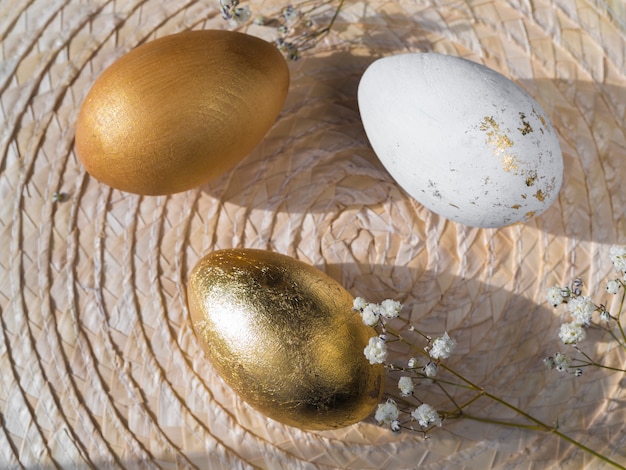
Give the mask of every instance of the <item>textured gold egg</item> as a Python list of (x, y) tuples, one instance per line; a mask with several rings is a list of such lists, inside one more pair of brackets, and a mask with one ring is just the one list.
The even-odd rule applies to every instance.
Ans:
[(135, 48), (112, 64), (94, 83), (81, 108), (76, 127), (76, 151), (87, 171), (95, 178), (117, 189), (145, 195), (171, 194), (199, 186), (231, 169), (254, 149), (274, 123), (284, 103), (289, 84), (289, 72), (285, 59), (273, 45), (261, 39), (237, 32), (217, 30), (205, 30), (180, 33), (160, 38)]
[(382, 394), (384, 370), (381, 364), (371, 366), (362, 352), (375, 331), (362, 323), (360, 315), (352, 310), (353, 298), (341, 285), (324, 273), (298, 260), (269, 251), (246, 249), (228, 249), (214, 252), (203, 258), (192, 271), (188, 285), (188, 301), (194, 329), (206, 352), (207, 357), (226, 383), (251, 405), (269, 417), (281, 422), (304, 429), (323, 430), (350, 425), (367, 417), (377, 405)]

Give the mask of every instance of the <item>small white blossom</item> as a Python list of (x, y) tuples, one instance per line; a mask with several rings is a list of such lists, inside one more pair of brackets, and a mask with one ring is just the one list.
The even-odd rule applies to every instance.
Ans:
[(580, 296), (582, 291), (583, 283), (582, 279), (576, 277), (572, 283), (572, 285), (571, 290), (567, 291), (567, 295), (575, 297)]
[(559, 334), (560, 339), (566, 344), (574, 344), (581, 341), (585, 338), (585, 330), (580, 324), (573, 322), (567, 323), (561, 325), (560, 329)]
[(569, 358), (565, 355), (561, 353), (556, 353), (554, 357), (554, 367), (558, 371), (563, 372), (567, 371), (568, 367), (570, 366), (570, 362)]
[(376, 304), (366, 304), (361, 311), (361, 315), (363, 323), (368, 326), (374, 326), (378, 323), (380, 314), (379, 313), (379, 306)]
[(380, 311), (381, 315), (387, 318), (393, 318), (398, 317), (400, 310), (401, 312), (402, 304), (398, 301), (390, 299), (386, 299), (381, 303), (381, 307)]
[(398, 384), (398, 385), (399, 390), (400, 388), (401, 396), (406, 397), (412, 394), (414, 390), (414, 385), (413, 381), (410, 377), (406, 376), (404, 376), (399, 379)]
[(353, 310), (360, 311), (367, 305), (367, 301), (364, 298), (360, 297), (355, 297), (353, 303)]
[(605, 309), (602, 309), (600, 313), (600, 320), (609, 322), (611, 319), (610, 313)]
[(413, 369), (417, 367), (418, 365), (418, 359), (414, 357), (413, 357), (409, 359), (407, 364), (409, 368)]
[(615, 279), (607, 281), (606, 290), (609, 294), (617, 294), (621, 285), (619, 281)]
[(418, 421), (421, 427), (426, 427), (432, 424), (439, 426), (443, 425), (442, 424), (441, 419), (439, 415), (435, 409), (431, 406), (426, 403), (422, 404), (412, 412), (411, 416)]
[(569, 302), (567, 307), (573, 318), (575, 323), (579, 325), (590, 326), (592, 315), (596, 308), (595, 304), (591, 301), (589, 297), (582, 296), (580, 297), (575, 297)]
[(555, 368), (555, 361), (553, 357), (551, 356), (547, 357), (546, 356), (543, 360), (544, 365), (549, 369), (551, 370)]
[(449, 358), (456, 346), (456, 342), (452, 337), (451, 339), (446, 331), (443, 336), (439, 337), (434, 340), (428, 354), (433, 358), (436, 359), (444, 359)]
[(235, 8), (232, 12), (232, 16), (231, 23), (234, 26), (241, 25), (245, 23), (249, 20), (251, 16), (251, 12), (248, 6), (240, 7)]
[(375, 413), (375, 417), (376, 421), (380, 424), (391, 424), (398, 419), (399, 415), (399, 411), (397, 406), (394, 400), (388, 399), (385, 403), (379, 404)]
[(219, 4), (221, 9), (224, 9), (229, 11), (233, 8), (237, 6), (239, 2), (238, 0), (219, 0)]
[(399, 420), (393, 420), (390, 425), (391, 430), (395, 433), (399, 433), (401, 430), (401, 425)]
[(299, 9), (298, 9), (292, 5), (289, 5), (283, 9), (281, 13), (283, 17), (286, 24), (290, 26), (296, 23), (299, 18), (301, 14)]
[(377, 336), (370, 338), (368, 345), (364, 349), (364, 354), (371, 364), (382, 363), (384, 362), (387, 356), (387, 347), (385, 341), (381, 338)]
[(546, 294), (546, 298), (549, 303), (555, 307), (559, 305), (564, 302), (565, 298), (562, 294), (562, 289), (558, 286), (555, 286), (548, 288)]
[(426, 376), (430, 378), (432, 378), (436, 376), (438, 369), (438, 365), (434, 362), (430, 362), (425, 366), (423, 367), (423, 371)]
[(623, 273), (626, 272), (626, 246), (612, 246), (609, 252), (609, 256), (616, 270)]

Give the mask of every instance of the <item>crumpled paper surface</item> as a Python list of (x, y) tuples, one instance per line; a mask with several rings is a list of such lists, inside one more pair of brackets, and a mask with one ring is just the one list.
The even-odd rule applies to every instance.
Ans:
[[(204, 253), (218, 248), (244, 247), (274, 250), (310, 263), (337, 279), (352, 293), (376, 302), (390, 297), (404, 302), (403, 317), (433, 335), (448, 330), (458, 341), (457, 352), (448, 363), (496, 393), (593, 448), (626, 466), (626, 437), (623, 375), (591, 370), (578, 379), (545, 370), (541, 359), (562, 349), (557, 333), (562, 313), (545, 304), (545, 288), (581, 276), (588, 291), (603, 298), (604, 281), (613, 271), (607, 255), (611, 244), (626, 243), (626, 165), (626, 29), (623, 3), (593, 0), (348, 1), (329, 37), (291, 66), (292, 83), (282, 114), (263, 142), (233, 170), (202, 188), (167, 197), (142, 197), (113, 190), (87, 176), (73, 150), (73, 131), (79, 106), (96, 77), (120, 55), (146, 40), (187, 29), (226, 28), (213, 1), (152, 1), (7, 0), (0, 7), (0, 193), (4, 202), (0, 207), (0, 467), (203, 468), (601, 468), (601, 463), (553, 436), (467, 421), (449, 421), (429, 439), (407, 433), (396, 436), (369, 420), (338, 431), (305, 432), (269, 421), (234, 396), (205, 360), (190, 327), (184, 286), (189, 272)], [(492, 67), (517, 82), (543, 106), (559, 135), (565, 163), (564, 184), (556, 204), (530, 223), (495, 230), (469, 228), (439, 218), (406, 195), (387, 174), (369, 146), (358, 113), (356, 91), (361, 74), (376, 57), (410, 51), (432, 51), (462, 56)], [(625, 356), (605, 337), (593, 335), (584, 346), (610, 363), (625, 364)], [(473, 413), (511, 420), (516, 417), (485, 400), (476, 402)], [(250, 2), (253, 11), (276, 15), (281, 2)], [(263, 35), (264, 29), (251, 25), (249, 33)]]

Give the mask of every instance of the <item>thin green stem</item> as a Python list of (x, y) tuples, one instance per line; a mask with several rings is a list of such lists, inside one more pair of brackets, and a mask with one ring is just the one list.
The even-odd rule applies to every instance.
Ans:
[(522, 429), (537, 431), (546, 431), (546, 429), (540, 426), (527, 424), (515, 423), (487, 418), (471, 415), (463, 412), (463, 417), (469, 419), (480, 422), (502, 426), (512, 427)]
[(614, 371), (621, 372), (626, 372), (626, 370), (619, 368), (614, 367), (605, 365), (596, 361), (590, 356), (581, 349), (579, 347), (575, 347), (576, 351), (577, 351), (587, 359), (588, 361), (587, 363), (583, 363), (585, 367), (586, 366), (594, 366), (596, 367)]
[(455, 403), (456, 408), (455, 410), (451, 412), (447, 412), (446, 414), (454, 415), (455, 414), (461, 414), (462, 416), (466, 416), (466, 414), (462, 411), (484, 395), (481, 393), (479, 393), (467, 401), (462, 405), (458, 405), (453, 401), (454, 405)]
[(600, 363), (594, 362), (589, 365), (591, 365), (600, 368), (606, 369), (608, 370), (620, 372), (626, 372), (626, 370), (618, 368), (605, 365)]
[(345, 0), (340, 0), (338, 5), (331, 19), (328, 24), (325, 28), (323, 28), (314, 34), (313, 37), (317, 38), (318, 39), (322, 36), (328, 33), (332, 28), (343, 6)]
[(623, 311), (623, 308), (626, 297), (626, 285), (622, 284), (622, 294), (616, 320), (619, 330), (622, 336), (623, 341), (620, 343), (625, 350), (626, 348), (626, 334), (621, 323), (621, 315)]
[[(482, 396), (483, 396), (513, 411), (518, 415), (524, 418), (532, 424), (514, 423), (507, 423), (486, 418), (481, 418), (463, 413), (463, 416), (474, 420), (501, 425), (505, 425), (520, 428), (548, 432), (557, 436), (563, 440), (615, 467), (626, 470), (624, 466), (603, 455), (560, 431), (555, 426), (550, 426), (516, 406), (484, 389), (454, 370), (444, 364), (439, 364), (439, 366), (451, 374), (466, 385), (469, 389), (475, 390), (478, 394), (462, 407), (467, 406)], [(395, 336), (414, 350), (428, 357), (428, 353), (406, 340), (392, 329), (386, 326), (387, 332)], [(611, 369), (610, 367), (597, 364), (599, 366)], [(624, 303), (624, 295), (621, 302)], [(425, 336), (417, 330), (415, 331)], [(620, 315), (621, 313), (621, 304), (620, 306)], [(458, 411), (462, 411), (461, 407)]]
[(468, 404), (462, 405), (464, 406), (459, 406), (457, 402), (440, 382), (436, 381), (435, 383), (438, 387), (448, 398), (453, 404), (456, 408), (455, 412), (456, 411), (461, 411)]
[[(608, 328), (601, 328), (604, 330), (608, 332), (621, 348), (626, 350), (626, 342), (622, 341), (618, 336), (613, 330), (613, 329), (606, 327)], [(618, 325), (618, 329), (621, 330), (622, 329), (618, 319), (616, 319)], [(625, 332), (621, 331), (622, 335), (625, 334), (623, 333)]]
[(516, 406), (486, 391), (482, 388), (477, 386), (462, 376), (446, 366), (442, 366), (448, 371), (460, 379), (465, 381), (473, 387), (482, 392), (483, 395), (500, 404), (510, 409), (538, 426), (538, 429), (554, 434), (584, 451), (594, 456), (615, 467), (625, 469), (625, 467), (570, 437), (560, 431), (554, 427), (546, 424), (540, 420), (522, 410)]

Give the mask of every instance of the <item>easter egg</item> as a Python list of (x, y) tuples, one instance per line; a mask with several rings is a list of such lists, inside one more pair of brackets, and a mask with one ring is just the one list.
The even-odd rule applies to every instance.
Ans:
[(271, 44), (259, 38), (238, 32), (217, 30), (199, 30), (175, 34), (157, 39), (135, 48), (117, 60), (98, 77), (84, 100), (77, 120), (75, 138), (77, 155), (89, 174), (105, 184), (124, 191), (146, 195), (172, 194), (199, 186), (219, 176), (236, 165), (257, 146), (274, 123), (283, 105), (289, 87), (289, 71), (283, 55)]
[(274, 420), (303, 429), (321, 430), (338, 428), (358, 422), (370, 415), (379, 402), (383, 389), (384, 367), (380, 364), (371, 365), (364, 355), (364, 348), (376, 332), (362, 322), (360, 315), (352, 309), (354, 299), (339, 283), (314, 267), (290, 257), (269, 251), (248, 249), (227, 249), (213, 252), (201, 259), (190, 274), (187, 288), (189, 310), (194, 330), (211, 364), (229, 386), (247, 403)]
[(545, 211), (555, 201), (562, 183), (563, 161), (558, 138), (547, 116), (538, 103), (515, 83), (492, 69), (462, 58), (434, 53), (410, 53), (386, 57), (374, 61), (362, 75), (358, 89), (358, 104), (365, 132), (374, 152), (394, 180), (412, 197), (428, 209), (446, 218), (466, 225), (480, 227), (500, 227), (519, 222), (525, 222)]

